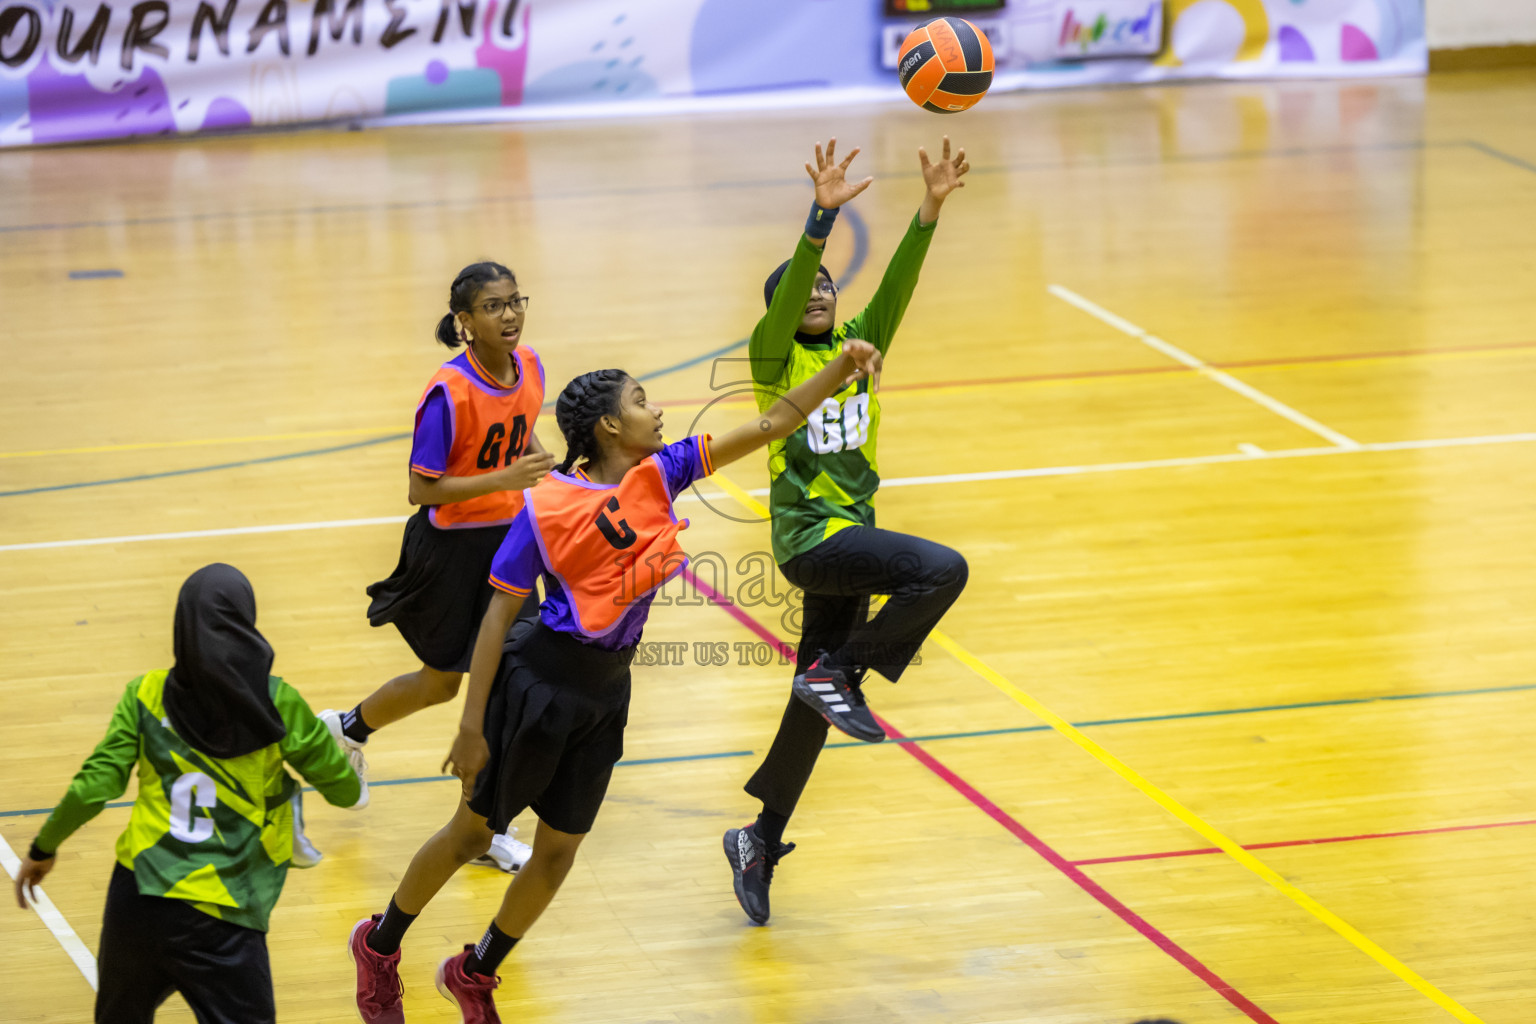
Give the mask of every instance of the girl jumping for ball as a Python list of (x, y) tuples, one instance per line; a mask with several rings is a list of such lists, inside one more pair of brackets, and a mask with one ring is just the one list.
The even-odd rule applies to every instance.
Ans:
[[(568, 446), (566, 460), (540, 486), (532, 488), (493, 561), (488, 580), (495, 591), (478, 631), (461, 725), (445, 764), (463, 781), (463, 797), (452, 819), (419, 850), (385, 911), (357, 923), (349, 948), (357, 968), (357, 1006), (368, 1024), (403, 1021), (397, 968), (404, 931), (458, 868), (483, 853), (494, 834), (526, 807), (540, 817), (530, 859), (510, 885), (500, 909), (478, 944), (442, 962), (437, 972), (438, 989), (458, 1006), (465, 1022), (498, 1022), (493, 997), (497, 966), (543, 912), (563, 882), (603, 800), (614, 766), (620, 758), (630, 696), (630, 665), (656, 590), (687, 564), (677, 536), (689, 523), (677, 519), (671, 502), (681, 491), (720, 467), (791, 433), (811, 410), (855, 379), (867, 392), (876, 382), (881, 358), (872, 344), (846, 339), (813, 373), (747, 424), (713, 440), (707, 434), (664, 444), (661, 409), (649, 402), (642, 386), (621, 370), (599, 370), (574, 379), (559, 396), (555, 415)], [(502, 638), (540, 576), (547, 594), (538, 620), (519, 627), (504, 647)]]
[[(423, 508), (406, 523), (398, 566), (389, 578), (369, 586), (369, 621), (376, 627), (392, 621), (422, 663), (419, 669), (389, 680), (349, 711), (320, 713), (360, 774), (367, 773), (362, 748), (373, 732), (426, 707), (455, 698), (492, 590), (486, 581), (491, 560), (523, 503), (523, 493), (554, 466), (554, 458), (538, 441), (534, 427), (545, 397), (544, 366), (535, 351), (520, 343), (529, 300), (508, 268), (496, 262), (479, 262), (464, 268), (450, 285), (449, 311), (436, 326), (436, 339), (448, 349), (467, 348), (436, 371), (417, 405), (409, 470), (409, 501)], [(509, 836), (498, 836), (486, 858), (506, 870), (516, 870), (526, 860), (529, 848)]]
[[(897, 682), (931, 630), (959, 596), (967, 580), (967, 564), (957, 551), (928, 540), (876, 528), (873, 499), (880, 482), (873, 456), (882, 415), (878, 399), (864, 381), (856, 381), (825, 400), (802, 427), (769, 447), (773, 552), (786, 579), (804, 591), (802, 632), (790, 699), (769, 752), (744, 789), (762, 805), (757, 819), (747, 827), (728, 830), (723, 839), (738, 902), (755, 923), (769, 920), (769, 888), (776, 863), (795, 846), (783, 843), (783, 834), (825, 742), (828, 724), (866, 743), (882, 741), (886, 735), (868, 708), (861, 687), (868, 669)], [(749, 355), (760, 407), (825, 366), (848, 336), (865, 339), (886, 355), (912, 295), (943, 203), (969, 169), (963, 148), (953, 156), (946, 136), (940, 162), (917, 150), (926, 193), (868, 306), (851, 319), (836, 325), (837, 288), (818, 258), (840, 207), (865, 189), (872, 178), (850, 185), (845, 173), (859, 149), (834, 163), (835, 139), (816, 149), (816, 166), (805, 165), (816, 187), (812, 212), (793, 256), (770, 275), (763, 290), (767, 311), (750, 336)], [(890, 595), (877, 615), (868, 617), (869, 598), (876, 594)]]

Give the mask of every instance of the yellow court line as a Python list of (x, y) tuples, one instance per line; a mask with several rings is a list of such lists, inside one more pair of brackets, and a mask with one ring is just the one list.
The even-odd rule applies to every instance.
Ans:
[(1483, 1024), (1479, 1018), (1271, 868), (1059, 716), (997, 672), (939, 629), (930, 633), (935, 642), (971, 670), (1095, 758), (1187, 826), (1303, 908), (1363, 952), (1465, 1024)]
[[(1306, 893), (1288, 881), (1249, 852), (1123, 762), (1068, 722), (997, 672), (942, 631), (935, 629), (930, 635), (936, 643), (972, 671), (1099, 761), (1209, 842), (1224, 851), (1238, 863), (1261, 878), (1385, 968), (1465, 1024), (1484, 1024), (1479, 1018)], [(708, 479), (746, 506), (767, 518), (770, 510), (718, 471)]]
[(749, 509), (759, 514), (766, 522), (770, 517), (770, 510), (744, 489), (721, 473), (717, 472), (708, 479), (727, 494)]
[(348, 428), (238, 437), (203, 438), (97, 446), (4, 452), (0, 452), (0, 459), (24, 458), (164, 449), (292, 440), (398, 432), (398, 428), (370, 427), (366, 428)]

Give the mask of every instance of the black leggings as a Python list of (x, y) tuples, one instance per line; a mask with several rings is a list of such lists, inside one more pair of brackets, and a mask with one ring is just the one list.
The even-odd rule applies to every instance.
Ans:
[[(937, 623), (962, 592), (969, 576), (966, 561), (956, 550), (927, 540), (872, 527), (844, 528), (811, 550), (788, 560), (780, 568), (790, 583), (804, 590), (803, 619), (796, 671), (799, 675), (825, 650), (840, 663), (859, 663), (896, 682)], [(744, 789), (774, 812), (791, 816), (824, 744), (828, 725), (816, 711), (791, 696), (770, 750)], [(886, 603), (871, 620), (868, 616), (869, 597), (875, 594), (890, 595)]]
[(158, 1007), (175, 991), (180, 991), (200, 1024), (269, 1024), (275, 1020), (275, 1006), (265, 933), (216, 919), (179, 899), (140, 895), (133, 872), (117, 864), (109, 886), (99, 947), (99, 986), (95, 1007), (96, 1024), (150, 1024)]

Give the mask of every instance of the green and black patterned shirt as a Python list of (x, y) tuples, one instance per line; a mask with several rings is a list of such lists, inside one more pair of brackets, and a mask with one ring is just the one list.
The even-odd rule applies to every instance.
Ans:
[(163, 700), (167, 671), (147, 673), (131, 682), (115, 710), (107, 735), (90, 755), (37, 836), (37, 846), (49, 853), (126, 789), (134, 765), (138, 766), (138, 792), (128, 826), (116, 842), (117, 861), (134, 872), (140, 894), (186, 900), (202, 912), (237, 925), (264, 932), (285, 880), (292, 854), (293, 824), (289, 799), (298, 785), (283, 767), (286, 760), (331, 803), (348, 807), (358, 801), (362, 787), (339, 745), (297, 692), (280, 678), (270, 677), (271, 695), (288, 732), (281, 741), (240, 757), (220, 759), (198, 752), (177, 735), (166, 717)]
[[(807, 423), (787, 438), (770, 444), (769, 458), (773, 553), (779, 565), (813, 548), (839, 530), (854, 525), (874, 526), (873, 499), (879, 485), (877, 450), (880, 402), (863, 378), (810, 412)], [(915, 214), (872, 299), (859, 314), (834, 328), (827, 344), (799, 342), (795, 336), (816, 279), (821, 253), (803, 234), (764, 316), (753, 329), (749, 349), (757, 401), (763, 412), (788, 390), (810, 378), (840, 354), (842, 342), (850, 338), (866, 340), (886, 355), (911, 298), (937, 222), (923, 225)]]

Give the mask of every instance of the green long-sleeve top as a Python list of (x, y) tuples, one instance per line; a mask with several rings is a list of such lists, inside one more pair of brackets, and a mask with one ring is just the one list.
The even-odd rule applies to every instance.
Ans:
[(133, 768), (138, 766), (139, 786), (128, 826), (116, 843), (117, 862), (134, 871), (140, 894), (185, 899), (203, 912), (238, 925), (265, 931), (291, 862), (293, 823), (289, 799), (298, 785), (283, 767), (285, 760), (332, 804), (351, 807), (360, 797), (361, 783), (340, 747), (295, 689), (277, 677), (270, 677), (271, 696), (288, 731), (280, 742), (236, 758), (213, 758), (192, 748), (171, 727), (162, 702), (167, 671), (156, 671), (131, 681), (116, 708), (106, 735), (84, 763), (37, 836), (36, 846), (49, 853), (125, 791)]
[[(781, 564), (817, 545), (840, 529), (856, 525), (874, 526), (873, 499), (879, 485), (877, 450), (880, 404), (867, 379), (861, 379), (810, 412), (807, 423), (785, 439), (773, 442), (768, 450), (774, 560)], [(914, 291), (937, 221), (924, 225), (915, 214), (867, 307), (835, 328), (826, 343), (807, 343), (794, 337), (816, 279), (821, 252), (803, 235), (762, 319), (757, 323), (748, 345), (758, 406), (763, 412), (789, 389), (805, 381), (839, 355), (844, 339), (865, 339), (886, 355)]]

